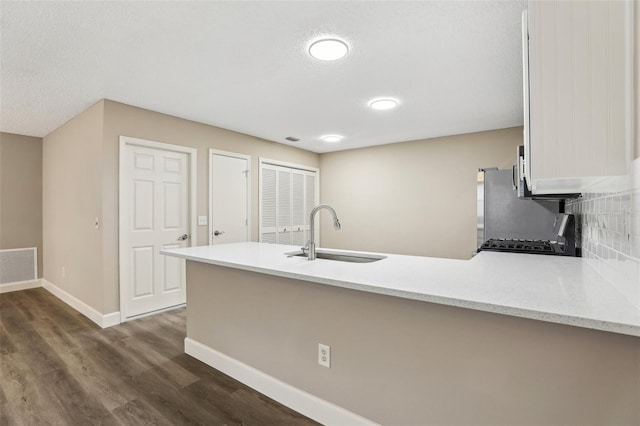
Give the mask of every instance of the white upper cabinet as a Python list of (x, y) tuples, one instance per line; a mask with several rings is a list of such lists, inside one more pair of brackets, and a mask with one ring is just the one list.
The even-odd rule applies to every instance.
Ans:
[(529, 1), (528, 20), (523, 14), (525, 79), (525, 155), (527, 159), (526, 175), (533, 194), (581, 192), (608, 176), (625, 175), (631, 159), (632, 145), (633, 66), (632, 62), (633, 18), (633, 1)]

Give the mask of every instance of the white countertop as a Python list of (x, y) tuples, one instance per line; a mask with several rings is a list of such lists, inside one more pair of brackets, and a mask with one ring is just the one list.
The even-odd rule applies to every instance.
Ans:
[(286, 257), (284, 253), (299, 250), (298, 246), (279, 245), (250, 242), (243, 243), (164, 250), (160, 253), (189, 260), (380, 294), (551, 322), (631, 335), (640, 337), (640, 302), (634, 303), (593, 270), (583, 258), (508, 253), (482, 252), (470, 260), (459, 260), (388, 254), (386, 259), (371, 263), (352, 263), (319, 259), (310, 261), (302, 257)]

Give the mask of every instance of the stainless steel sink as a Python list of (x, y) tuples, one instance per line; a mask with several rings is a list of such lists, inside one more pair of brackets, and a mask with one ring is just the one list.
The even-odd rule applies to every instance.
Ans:
[[(330, 260), (354, 263), (369, 263), (378, 261), (386, 258), (386, 256), (365, 253), (353, 252), (345, 252), (322, 249), (316, 249), (316, 258)], [(301, 251), (285, 253), (286, 257), (307, 257), (307, 254)]]

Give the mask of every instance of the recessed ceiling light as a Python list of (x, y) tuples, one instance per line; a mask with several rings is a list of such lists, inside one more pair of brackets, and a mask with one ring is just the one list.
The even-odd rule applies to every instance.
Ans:
[(318, 60), (331, 61), (339, 59), (343, 57), (347, 54), (349, 49), (347, 44), (343, 41), (335, 38), (328, 38), (324, 39), (318, 40), (311, 44), (309, 48), (309, 54)]
[(376, 99), (370, 102), (369, 105), (372, 109), (379, 110), (388, 110), (397, 107), (399, 102), (395, 99), (389, 98), (383, 98), (381, 99)]
[(343, 136), (337, 135), (326, 135), (321, 137), (322, 140), (329, 143), (335, 143), (341, 141), (343, 138)]

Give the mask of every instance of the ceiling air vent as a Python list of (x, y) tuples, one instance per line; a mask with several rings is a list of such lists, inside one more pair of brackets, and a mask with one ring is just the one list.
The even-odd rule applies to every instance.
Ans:
[(292, 142), (297, 142), (301, 139), (297, 138), (294, 137), (290, 136), (288, 136), (290, 137), (286, 137), (285, 139)]

